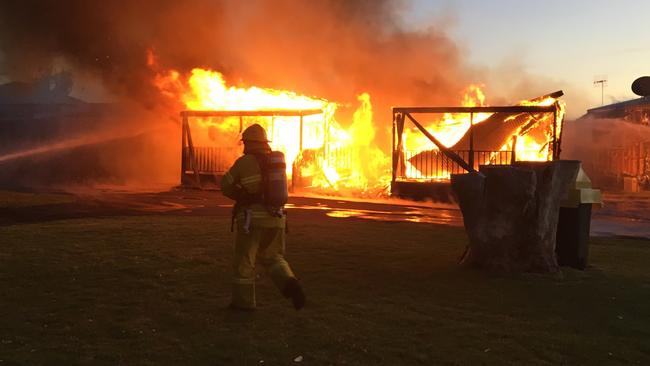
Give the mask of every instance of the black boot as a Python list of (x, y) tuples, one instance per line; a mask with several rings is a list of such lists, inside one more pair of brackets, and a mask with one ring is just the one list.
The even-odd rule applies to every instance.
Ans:
[(306, 298), (304, 293), (300, 284), (296, 278), (289, 278), (286, 282), (282, 292), (285, 298), (291, 298), (293, 305), (296, 310), (300, 310), (305, 306)]

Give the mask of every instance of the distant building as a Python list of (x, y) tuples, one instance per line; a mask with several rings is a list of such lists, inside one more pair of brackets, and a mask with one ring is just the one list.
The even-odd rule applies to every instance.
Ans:
[(154, 140), (144, 133), (144, 124), (139, 126), (137, 122), (154, 120), (148, 114), (145, 118), (142, 111), (119, 104), (105, 103), (90, 103), (70, 96), (73, 83), (70, 74), (62, 73), (43, 77), (33, 81), (23, 82), (13, 81), (0, 85), (0, 187), (7, 188), (61, 187), (69, 184), (98, 183), (120, 184), (133, 177), (145, 179), (156, 174), (156, 164), (148, 164), (150, 157), (156, 155), (151, 150), (157, 147), (152, 141), (162, 141), (158, 134)]
[(95, 130), (99, 125), (119, 115), (117, 105), (102, 103), (88, 103), (84, 101), (70, 96), (73, 84), (72, 74), (64, 72), (42, 77), (32, 81), (13, 81), (0, 85), (0, 154), (6, 153), (59, 139), (74, 137), (82, 133)]
[(640, 98), (589, 109), (586, 114), (567, 127), (565, 149), (569, 158), (582, 160), (584, 169), (600, 188), (630, 192), (637, 192), (641, 190), (650, 190), (650, 96), (644, 96)]
[(68, 96), (72, 90), (73, 82), (71, 74), (66, 72), (46, 76), (31, 82), (21, 82), (15, 81), (0, 85), (0, 105), (51, 104), (74, 104), (83, 103), (81, 100)]
[(621, 119), (630, 122), (648, 126), (650, 125), (650, 97), (647, 96), (636, 99), (612, 104), (590, 109), (587, 112), (582, 118), (607, 119)]

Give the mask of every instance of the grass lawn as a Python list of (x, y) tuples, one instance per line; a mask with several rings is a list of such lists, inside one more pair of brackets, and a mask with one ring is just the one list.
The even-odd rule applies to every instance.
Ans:
[(293, 214), (288, 242), (288, 259), (305, 284), (309, 307), (296, 313), (262, 273), (258, 285), (259, 310), (251, 314), (232, 313), (225, 308), (229, 302), (231, 242), (228, 216), (120, 216), (107, 218), (64, 220), (0, 227), (0, 366), (29, 364), (66, 365), (84, 364), (173, 365), (289, 365), (300, 355), (304, 365), (439, 365), (650, 364), (650, 242), (625, 239), (592, 239), (591, 268), (585, 272), (565, 270), (562, 276), (496, 276), (457, 268), (456, 262), (467, 239), (462, 229), (418, 223), (390, 223)]

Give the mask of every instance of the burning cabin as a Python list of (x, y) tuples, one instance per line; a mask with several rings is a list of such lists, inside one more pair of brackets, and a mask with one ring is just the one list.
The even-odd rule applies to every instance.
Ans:
[[(303, 159), (306, 151), (327, 146), (327, 128), (324, 128), (323, 109), (298, 110), (286, 109), (276, 109), (274, 110), (245, 110), (185, 111), (181, 112), (182, 123), (181, 160), (181, 185), (195, 185), (201, 188), (205, 185), (215, 185), (241, 153), (240, 139), (242, 131), (251, 124), (258, 123), (265, 127), (270, 138), (273, 149), (282, 151), (288, 159), (288, 172), (292, 178), (294, 186), (301, 177), (296, 167), (297, 161)], [(202, 131), (193, 138), (192, 129)]]
[[(489, 107), (483, 106), (484, 96), (477, 86), (469, 86), (462, 107), (435, 108), (393, 108), (392, 156), (388, 138), (384, 149), (380, 148), (381, 138), (376, 139), (370, 96), (364, 93), (358, 96), (360, 105), (354, 112), (348, 128), (340, 126), (334, 116), (339, 105), (321, 98), (308, 97), (289, 91), (255, 87), (244, 88), (228, 86), (220, 73), (195, 68), (186, 83), (178, 84), (178, 73), (168, 74), (167, 79), (172, 87), (171, 97), (180, 97), (186, 109), (182, 114), (181, 180), (184, 185), (202, 186), (216, 183), (242, 151), (239, 143), (241, 130), (253, 123), (259, 123), (267, 129), (274, 149), (284, 151), (287, 162), (287, 172), (293, 188), (306, 188), (324, 193), (336, 192), (370, 197), (384, 196), (389, 185), (393, 195), (417, 198), (435, 197), (437, 186), (448, 191), (450, 175), (472, 167), (490, 164), (509, 164), (521, 160), (547, 161), (558, 158), (564, 110), (563, 104), (557, 99), (564, 94), (559, 92), (524, 101), (515, 106)], [(448, 199), (444, 191), (440, 198)]]
[(558, 99), (564, 94), (560, 91), (527, 101), (515, 106), (422, 107), (393, 107), (392, 175), (391, 186), (392, 194), (401, 197), (420, 199), (430, 198), (444, 200), (449, 196), (450, 190), (449, 182), (451, 175), (478, 169), (482, 165), (506, 165), (521, 161), (547, 161), (559, 159), (564, 106)]
[[(284, 152), (292, 188), (306, 188), (328, 192), (346, 189), (365, 192), (369, 186), (389, 176), (386, 154), (373, 145), (374, 130), (370, 96), (364, 93), (358, 96), (360, 104), (353, 114), (350, 126), (346, 130), (336, 121), (335, 114), (339, 105), (324, 99), (301, 95), (291, 91), (257, 87), (237, 87), (227, 85), (220, 73), (207, 70), (194, 69), (186, 84), (176, 83), (178, 74), (173, 73), (161, 78), (161, 85), (172, 85), (172, 90), (167, 94), (182, 101), (186, 110), (182, 114), (181, 184), (206, 188), (214, 185), (241, 153), (241, 132), (251, 124), (258, 123), (266, 129), (271, 141), (271, 148)], [(387, 186), (383, 183), (376, 186)]]

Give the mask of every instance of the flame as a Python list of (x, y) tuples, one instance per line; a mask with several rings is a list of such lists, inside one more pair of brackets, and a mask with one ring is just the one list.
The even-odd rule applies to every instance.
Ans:
[(188, 81), (189, 88), (183, 95), (183, 101), (186, 107), (191, 110), (243, 110), (247, 111), (281, 109), (299, 110), (316, 109), (325, 109), (329, 103), (327, 100), (312, 98), (289, 91), (255, 87), (241, 88), (226, 85), (223, 75), (219, 72), (196, 68), (191, 71), (191, 75)]
[[(441, 116), (429, 115), (425, 116), (433, 119), (425, 122), (427, 130), (439, 140), (445, 147), (451, 147), (463, 137), (472, 124), (477, 124), (489, 118), (492, 114), (490, 113), (477, 113), (472, 116), (466, 113), (446, 113)], [(405, 128), (403, 137), (404, 149), (413, 155), (424, 150), (439, 150), (434, 144), (415, 127)], [(485, 102), (486, 98), (481, 85), (469, 85), (464, 91), (461, 101), (461, 106), (466, 107), (470, 107), (485, 106)], [(445, 180), (450, 178), (450, 171), (442, 166), (435, 172), (428, 174), (423, 174), (414, 167), (407, 160), (405, 162), (408, 178), (419, 180)]]
[[(290, 91), (256, 87), (239, 87), (228, 85), (223, 75), (217, 71), (195, 68), (184, 78), (176, 69), (160, 73), (154, 78), (154, 83), (164, 96), (180, 100), (184, 108), (191, 110), (239, 111), (297, 110), (321, 110), (319, 114), (303, 116), (302, 149), (301, 144), (300, 117), (274, 116), (245, 117), (197, 118), (192, 120), (191, 131), (195, 146), (211, 146), (228, 147), (234, 151), (231, 155), (232, 160), (238, 155), (241, 129), (256, 122), (266, 128), (273, 149), (284, 152), (287, 162), (287, 172), (290, 177), (299, 179), (309, 187), (324, 188), (337, 190), (352, 189), (362, 192), (374, 187), (387, 185), (390, 167), (386, 154), (374, 145), (375, 133), (370, 95), (363, 93), (358, 96), (359, 108), (353, 113), (353, 121), (349, 128), (342, 128), (335, 118), (339, 104), (320, 98), (310, 97)], [(152, 55), (147, 60), (154, 60)]]
[[(516, 144), (516, 159), (519, 161), (546, 161), (548, 156), (548, 144), (543, 145), (539, 143), (534, 139), (528, 135), (524, 135), (518, 137)], [(511, 146), (504, 146), (503, 151), (511, 150)]]
[[(196, 68), (186, 75), (172, 69), (157, 72), (153, 81), (162, 94), (181, 104), (183, 109), (225, 111), (316, 110), (320, 113), (301, 117), (289, 116), (263, 116), (195, 118), (190, 121), (194, 146), (225, 149), (226, 166), (233, 162), (241, 152), (240, 141), (242, 129), (256, 122), (266, 128), (273, 149), (283, 151), (287, 161), (287, 173), (298, 186), (355, 194), (370, 192), (384, 192), (391, 179), (391, 165), (389, 155), (377, 146), (371, 96), (362, 92), (357, 98), (358, 105), (347, 128), (343, 128), (336, 118), (336, 112), (343, 105), (322, 98), (306, 96), (292, 91), (252, 86), (231, 86), (222, 74), (213, 70)], [(548, 115), (530, 115), (522, 128), (514, 133), (518, 136), (515, 147), (517, 160), (548, 160), (552, 133), (559, 135), (560, 131), (551, 131)], [(418, 115), (423, 125), (447, 147), (453, 146), (464, 136), (472, 124), (479, 124), (490, 117), (492, 113), (458, 114), (447, 113), (442, 115)], [(418, 129), (411, 126), (404, 129), (403, 140), (404, 151), (415, 153), (438, 149)], [(431, 181), (449, 178), (451, 172), (444, 166), (423, 175), (409, 161), (405, 161), (406, 179)], [(461, 96), (461, 105), (467, 107), (486, 106), (486, 98), (482, 85), (469, 85)], [(559, 120), (563, 117), (564, 105), (552, 97), (539, 101), (522, 101), (519, 105), (559, 105)], [(147, 56), (147, 63), (154, 69), (158, 67), (155, 55), (151, 51)], [(511, 141), (501, 146), (501, 151), (511, 151), (513, 147)], [(497, 163), (491, 157), (487, 163)]]
[[(554, 136), (558, 139), (561, 134), (562, 123), (558, 123), (556, 132), (553, 129), (553, 116), (548, 114), (543, 114), (536, 116), (529, 116), (529, 121), (534, 121), (535, 123), (525, 131), (521, 129), (517, 132), (518, 137), (515, 149), (516, 153), (516, 159), (519, 161), (548, 161), (551, 157), (551, 142)], [(552, 97), (548, 97), (538, 101), (523, 100), (518, 105), (527, 106), (550, 106), (556, 104), (557, 108), (557, 120), (562, 122), (565, 112), (565, 103)], [(541, 128), (543, 133), (537, 138), (527, 133), (536, 128)], [(503, 151), (511, 150), (513, 146), (506, 144), (500, 149)]]
[[(431, 115), (425, 117), (434, 118), (426, 122), (427, 130), (435, 136), (445, 147), (450, 147), (460, 140), (469, 128), (472, 123), (476, 124), (481, 122), (490, 117), (492, 113), (477, 113), (473, 117), (465, 113), (461, 114), (445, 113), (442, 117)], [(420, 150), (424, 148), (437, 149), (435, 145), (414, 126), (404, 130), (404, 145), (406, 150)], [(468, 107), (485, 106), (485, 96), (480, 85), (470, 85), (465, 90), (461, 100), (462, 107)]]
[[(515, 148), (515, 157), (517, 161), (545, 161), (551, 158), (551, 144), (554, 132), (556, 137), (560, 136), (561, 123), (557, 125), (558, 130), (553, 132), (553, 115), (548, 113), (538, 114), (519, 114), (508, 116), (504, 121), (509, 121), (519, 118), (525, 119), (519, 129), (513, 132), (517, 137)], [(488, 119), (493, 113), (457, 114), (447, 113), (440, 116), (430, 115), (420, 115), (427, 130), (439, 140), (445, 147), (452, 147), (464, 136), (472, 124), (479, 124)], [(425, 174), (408, 161), (408, 156), (412, 157), (424, 151), (435, 151), (439, 149), (415, 127), (405, 128), (403, 139), (405, 153), (407, 157), (404, 162), (407, 179), (419, 181), (444, 180), (449, 179), (452, 172), (448, 169), (448, 164), (442, 164), (432, 171)], [(465, 107), (485, 106), (486, 99), (481, 86), (477, 85), (471, 85), (464, 90), (461, 105)], [(555, 104), (558, 110), (557, 117), (558, 121), (563, 120), (565, 109), (564, 103), (552, 97), (548, 97), (541, 100), (524, 100), (517, 104), (524, 106), (550, 106)], [(480, 164), (490, 164), (505, 163), (503, 157), (499, 152), (509, 152), (513, 150), (512, 141), (503, 144), (499, 151), (492, 152), (485, 161), (481, 161)], [(467, 156), (470, 152), (464, 152)], [(428, 121), (423, 119), (429, 117)]]

